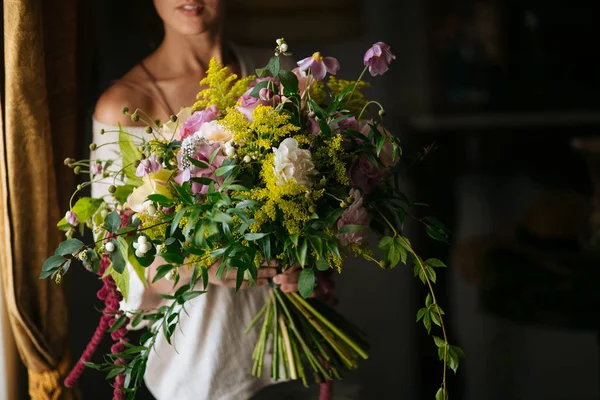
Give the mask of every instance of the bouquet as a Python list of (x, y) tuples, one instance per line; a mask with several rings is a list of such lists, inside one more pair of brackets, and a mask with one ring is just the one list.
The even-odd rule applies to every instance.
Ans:
[[(239, 79), (213, 58), (194, 105), (183, 109), (164, 124), (153, 120), (141, 110), (123, 110), (134, 121), (145, 121), (147, 137), (131, 136), (125, 128), (103, 134), (114, 136), (120, 150), (114, 159), (64, 160), (77, 173), (89, 173), (90, 180), (79, 185), (73, 197), (91, 183), (112, 180), (105, 198), (80, 197), (57, 225), (68, 237), (43, 266), (42, 277), (59, 281), (73, 263), (101, 276), (104, 286), (97, 295), (107, 302), (95, 336), (65, 384), (72, 385), (85, 366), (105, 370), (115, 381), (115, 398), (133, 398), (143, 378), (148, 356), (159, 333), (171, 339), (187, 303), (209, 290), (208, 269), (217, 268), (217, 276), (235, 274), (237, 290), (245, 282), (256, 283), (259, 267), (274, 260), (280, 271), (300, 267), (299, 293), (285, 293), (271, 282), (269, 299), (247, 329), (261, 329), (253, 354), (253, 374), (259, 377), (267, 370), (273, 378), (323, 382), (339, 378), (369, 355), (363, 333), (324, 302), (313, 296), (319, 270), (343, 272), (344, 260), (350, 256), (361, 257), (387, 270), (409, 262), (430, 292), (417, 317), (430, 332), (432, 324), (441, 327), (442, 337), (433, 336), (444, 364), (442, 385), (435, 398), (446, 399), (446, 366), (456, 371), (462, 350), (447, 341), (441, 310), (433, 291), (437, 268), (445, 266), (439, 259), (421, 259), (401, 230), (414, 205), (390, 179), (401, 155), (400, 141), (383, 127), (384, 108), (376, 101), (367, 101), (362, 91), (369, 86), (362, 79), (367, 70), (374, 76), (385, 73), (394, 57), (385, 43), (376, 43), (364, 55), (364, 70), (356, 82), (338, 79), (339, 61), (316, 52), (301, 61), (293, 72), (281, 69), (280, 59), (290, 55), (286, 41), (278, 39), (274, 57), (253, 76)], [(158, 258), (164, 261), (152, 280), (169, 279), (176, 285), (184, 268), (191, 277), (174, 292), (161, 295), (170, 302), (155, 310), (127, 311), (119, 309), (119, 301), (128, 296), (130, 280), (139, 279), (147, 286), (145, 269)], [(103, 364), (91, 364), (91, 353), (106, 330), (116, 342)], [(449, 233), (435, 218), (418, 218), (432, 238), (446, 242)], [(149, 328), (137, 345), (128, 342), (126, 325), (137, 325), (148, 320)], [(82, 235), (86, 226), (95, 233), (95, 241), (89, 245), (73, 237), (78, 229)], [(378, 234), (378, 255), (366, 244), (368, 231)], [(266, 352), (271, 352), (271, 366), (264, 363)], [(130, 276), (128, 262), (136, 276)]]

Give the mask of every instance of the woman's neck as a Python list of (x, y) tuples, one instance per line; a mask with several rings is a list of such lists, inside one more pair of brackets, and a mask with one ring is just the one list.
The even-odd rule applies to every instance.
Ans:
[(215, 57), (217, 61), (226, 65), (232, 62), (226, 50), (220, 35), (213, 32), (207, 32), (197, 35), (182, 35), (166, 27), (165, 30), (165, 36), (161, 44), (153, 54), (156, 62), (160, 65), (161, 71), (166, 75), (179, 76), (191, 74), (207, 71), (210, 58)]

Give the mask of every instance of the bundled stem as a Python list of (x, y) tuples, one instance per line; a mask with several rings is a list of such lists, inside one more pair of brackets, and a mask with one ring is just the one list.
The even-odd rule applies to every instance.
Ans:
[[(367, 358), (366, 350), (361, 347), (362, 339), (356, 335), (357, 329), (340, 317), (334, 310), (327, 308), (328, 314), (332, 314), (334, 318), (327, 318), (315, 308), (319, 301), (314, 299), (306, 300), (296, 293), (284, 293), (277, 287), (272, 287), (267, 303), (251, 323), (249, 329), (254, 326), (262, 319), (262, 325), (258, 342), (253, 353), (254, 364), (253, 375), (261, 378), (265, 353), (269, 347), (272, 356), (271, 377), (276, 380), (283, 375), (292, 380), (301, 379), (304, 385), (308, 384), (304, 364), (312, 370), (316, 382), (328, 381), (332, 379), (341, 379), (342, 371), (356, 368), (359, 358)], [(337, 327), (329, 320), (339, 321)], [(320, 308), (329, 306), (319, 304)], [(269, 339), (273, 345), (268, 347)]]

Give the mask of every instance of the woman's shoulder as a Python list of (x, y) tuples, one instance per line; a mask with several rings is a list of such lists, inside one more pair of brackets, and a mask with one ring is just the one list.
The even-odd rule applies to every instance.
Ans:
[(120, 79), (112, 83), (103, 93), (97, 101), (94, 113), (94, 119), (102, 123), (113, 125), (119, 123), (123, 125), (140, 125), (131, 121), (130, 116), (123, 113), (124, 108), (128, 108), (132, 113), (137, 107), (148, 112), (153, 105), (153, 99), (147, 87), (147, 78), (144, 79), (143, 71), (138, 64)]

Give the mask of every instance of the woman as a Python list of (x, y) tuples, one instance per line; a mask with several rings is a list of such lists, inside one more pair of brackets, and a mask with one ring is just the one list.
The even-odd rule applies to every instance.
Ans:
[[(267, 295), (267, 278), (272, 278), (285, 291), (297, 291), (298, 270), (278, 275), (272, 266), (260, 269), (258, 287), (244, 290), (234, 295), (235, 278), (219, 280), (212, 271), (208, 293), (194, 300), (182, 320), (174, 339), (178, 352), (161, 335), (150, 358), (146, 374), (146, 385), (157, 399), (232, 400), (248, 399), (261, 388), (273, 383), (269, 378), (258, 379), (251, 376), (253, 347), (257, 340), (257, 329), (245, 336), (244, 330), (263, 305)], [(154, 119), (165, 121), (182, 107), (192, 105), (200, 88), (197, 83), (204, 77), (210, 59), (214, 57), (239, 75), (251, 75), (255, 68), (263, 66), (271, 55), (270, 51), (258, 52), (225, 43), (222, 38), (224, 7), (224, 0), (154, 0), (154, 6), (164, 25), (164, 39), (156, 50), (105, 91), (97, 103), (94, 118), (94, 142), (98, 144), (115, 141), (110, 132), (100, 136), (100, 130), (114, 131), (117, 123), (123, 124), (131, 134), (142, 134), (145, 126), (134, 122), (121, 112), (124, 107), (143, 110)], [(133, 279), (128, 301), (122, 307), (129, 310), (155, 308), (163, 301), (157, 294), (172, 291), (172, 285), (164, 280), (145, 289), (138, 283), (134, 288)], [(106, 186), (96, 184), (92, 189), (94, 198), (106, 195)], [(93, 156), (100, 159), (110, 155), (110, 146), (104, 146)], [(150, 266), (148, 282), (152, 281), (154, 269)], [(288, 70), (295, 65), (283, 65)]]

